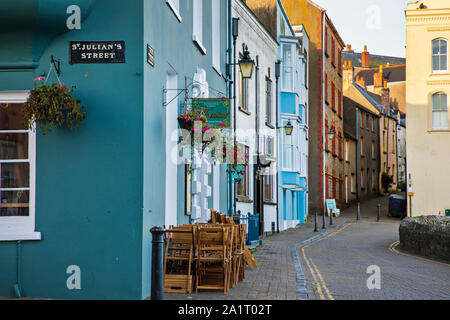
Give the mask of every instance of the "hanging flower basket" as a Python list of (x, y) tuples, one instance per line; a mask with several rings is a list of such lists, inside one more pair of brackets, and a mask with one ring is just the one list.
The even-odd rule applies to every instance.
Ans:
[(51, 131), (52, 129), (65, 126), (70, 129), (76, 129), (85, 118), (87, 114), (79, 100), (72, 96), (75, 86), (70, 88), (58, 82), (50, 85), (42, 82), (46, 79), (41, 77), (34, 80), (42, 83), (31, 91), (27, 101), (24, 105), (23, 111), (24, 115), (24, 123), (26, 128), (33, 129), (35, 122), (39, 123), (44, 135)]
[(224, 156), (224, 160), (228, 167), (227, 172), (230, 173), (233, 179), (236, 184), (241, 184), (243, 178), (246, 173), (247, 167), (248, 169), (248, 164), (249, 156), (245, 149), (243, 149), (238, 145), (234, 145), (234, 142), (230, 142), (228, 139), (224, 143), (223, 152)]

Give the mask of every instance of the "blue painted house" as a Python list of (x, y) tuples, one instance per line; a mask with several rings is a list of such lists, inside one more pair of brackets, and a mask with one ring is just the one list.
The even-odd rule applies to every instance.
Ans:
[(308, 69), (309, 37), (304, 28), (300, 27), (293, 29), (280, 2), (278, 0), (278, 40), (280, 44), (279, 51), (279, 58), (281, 62), (280, 100), (279, 115), (279, 123), (282, 128), (293, 126), (292, 134), (284, 130), (280, 130), (280, 168), (279, 183), (280, 229), (284, 230), (306, 222), (308, 211), (308, 104), (309, 97), (308, 88)]
[[(1, 166), (0, 261), (0, 296), (15, 296), (68, 299), (142, 299), (150, 296), (151, 242), (150, 228), (156, 225), (182, 224), (190, 221), (189, 211), (185, 164), (175, 163), (170, 157), (176, 145), (177, 114), (183, 102), (195, 96), (224, 97), (227, 91), (225, 78), (227, 26), (227, 2), (218, 0), (132, 0), (6, 0), (0, 2), (0, 162)], [(55, 129), (45, 136), (39, 128), (35, 132), (24, 129), (21, 120), (22, 106), (35, 83), (34, 79), (45, 74), (51, 82), (57, 79), (51, 68), (52, 55), (60, 72), (59, 79), (67, 86), (76, 85), (75, 96), (81, 100), (87, 111), (87, 117), (77, 130)], [(123, 45), (124, 59), (109, 63), (69, 63), (70, 42), (88, 42), (99, 41)], [(225, 212), (227, 208), (226, 173), (223, 168), (213, 168), (208, 180), (212, 190), (208, 202), (209, 207)], [(68, 29), (68, 17), (76, 23), (79, 8), (81, 28)]]

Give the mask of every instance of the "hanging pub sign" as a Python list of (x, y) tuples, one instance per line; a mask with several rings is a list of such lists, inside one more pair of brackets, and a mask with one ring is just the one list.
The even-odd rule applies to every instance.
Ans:
[(202, 111), (207, 118), (208, 124), (211, 128), (222, 128), (227, 129), (231, 128), (231, 103), (230, 99), (223, 98), (221, 99), (192, 99), (192, 109)]
[(125, 41), (74, 41), (70, 42), (69, 55), (70, 60), (70, 64), (77, 64), (100, 63), (125, 63)]

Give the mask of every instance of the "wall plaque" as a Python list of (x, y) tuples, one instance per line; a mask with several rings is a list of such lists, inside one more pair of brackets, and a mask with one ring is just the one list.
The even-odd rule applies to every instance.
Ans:
[(70, 43), (69, 53), (70, 63), (71, 64), (106, 63), (125, 63), (125, 41), (74, 41)]
[(154, 59), (154, 50), (148, 43), (147, 46), (147, 60), (148, 64), (149, 64), (154, 67), (155, 66)]

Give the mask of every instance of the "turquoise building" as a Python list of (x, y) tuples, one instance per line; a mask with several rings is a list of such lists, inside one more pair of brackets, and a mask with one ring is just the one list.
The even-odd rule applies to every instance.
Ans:
[[(171, 161), (170, 157), (176, 144), (177, 115), (181, 105), (195, 95), (223, 98), (228, 90), (225, 76), (227, 53), (227, 1), (179, 0), (70, 0), (2, 0), (0, 4), (0, 161), (1, 169), (0, 258), (0, 297), (19, 296), (37, 298), (78, 299), (144, 299), (150, 296), (151, 244), (151, 226), (190, 223), (187, 205), (189, 194), (185, 165)], [(34, 79), (45, 74), (51, 82), (57, 81), (55, 69), (60, 70), (59, 79), (63, 85), (76, 86), (75, 95), (87, 109), (87, 117), (77, 130), (55, 129), (45, 136), (38, 128), (35, 132), (26, 130), (21, 123), (21, 109), (29, 90), (36, 86)], [(223, 212), (227, 210), (226, 171), (215, 167), (208, 180), (212, 190), (207, 205)], [(71, 45), (89, 45), (90, 55), (78, 56)], [(100, 57), (98, 43), (116, 51)]]
[(308, 147), (308, 110), (309, 92), (308, 87), (309, 37), (304, 28), (300, 27), (293, 29), (280, 2), (278, 1), (278, 25), (279, 58), (281, 62), (280, 82), (279, 121), (281, 128), (293, 127), (292, 133), (285, 130), (280, 130), (280, 142), (279, 181), (279, 194), (280, 230), (284, 230), (306, 222), (308, 211), (308, 158), (309, 154)]

